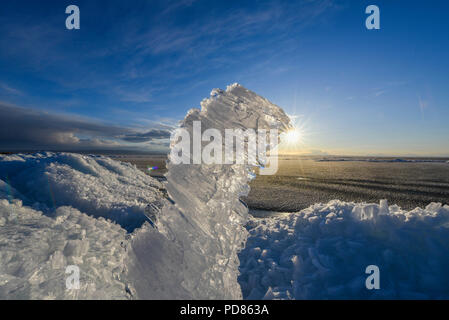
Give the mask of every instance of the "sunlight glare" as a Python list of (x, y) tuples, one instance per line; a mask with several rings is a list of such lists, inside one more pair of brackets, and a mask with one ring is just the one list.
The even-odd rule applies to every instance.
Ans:
[(286, 143), (291, 144), (296, 144), (300, 142), (302, 135), (299, 129), (298, 128), (294, 128), (286, 132), (284, 138)]

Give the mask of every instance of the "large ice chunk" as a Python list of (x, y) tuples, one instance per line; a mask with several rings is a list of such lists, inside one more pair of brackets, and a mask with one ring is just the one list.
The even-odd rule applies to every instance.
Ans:
[[(176, 264), (171, 264), (168, 273), (176, 274), (179, 278), (169, 280), (179, 285), (165, 288), (164, 297), (203, 299), (242, 299), (240, 286), (237, 280), (239, 263), (238, 254), (246, 242), (247, 232), (244, 227), (248, 218), (248, 209), (240, 200), (240, 196), (247, 195), (251, 169), (250, 165), (236, 164), (232, 165), (178, 164), (168, 161), (167, 190), (172, 203), (167, 201), (159, 216), (156, 224), (158, 229), (170, 243), (166, 245), (154, 246), (154, 241), (163, 242), (158, 235), (141, 235), (134, 238), (132, 248), (137, 252), (145, 252), (145, 246), (153, 255), (160, 256), (157, 250), (166, 250), (171, 253)], [(290, 120), (283, 110), (265, 99), (237, 84), (228, 87), (226, 91), (216, 89), (212, 91), (211, 97), (202, 101), (200, 109), (191, 109), (179, 127), (189, 131), (192, 139), (193, 121), (200, 121), (202, 130), (217, 129), (225, 136), (225, 129), (276, 129), (280, 132), (290, 127)], [(139, 280), (143, 274), (130, 272), (138, 298), (161, 298), (148, 287), (138, 290)], [(158, 260), (148, 261), (147, 269), (163, 273), (167, 265)], [(145, 263), (141, 263), (139, 269), (145, 268)]]

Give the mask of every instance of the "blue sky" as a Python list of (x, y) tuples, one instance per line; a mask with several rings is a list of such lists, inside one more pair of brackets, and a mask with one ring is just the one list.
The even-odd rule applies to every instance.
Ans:
[[(449, 22), (447, 18), (449, 2), (443, 1), (399, 1), (304, 0), (294, 1), (99, 1), (63, 0), (31, 1), (2, 1), (0, 12), (0, 115), (4, 121), (0, 134), (0, 149), (29, 148), (85, 148), (137, 148), (160, 150), (164, 149), (163, 131), (171, 127), (215, 88), (224, 88), (229, 84), (238, 82), (284, 108), (288, 114), (296, 115), (298, 123), (305, 128), (306, 133), (301, 152), (309, 153), (449, 156)], [(79, 5), (81, 13), (81, 30), (65, 29), (65, 7), (71, 4)], [(381, 30), (365, 29), (365, 8), (372, 3), (378, 5), (381, 12)], [(16, 131), (5, 127), (12, 122)], [(36, 128), (29, 122), (40, 122)], [(29, 119), (26, 125), (21, 123), (22, 119)], [(29, 133), (16, 132), (19, 128)]]

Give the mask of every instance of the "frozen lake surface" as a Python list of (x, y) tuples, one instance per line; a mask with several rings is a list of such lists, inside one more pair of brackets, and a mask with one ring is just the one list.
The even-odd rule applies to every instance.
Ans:
[[(449, 194), (449, 164), (446, 159), (421, 159), (405, 158), (401, 161), (387, 158), (342, 158), (337, 158), (333, 161), (310, 157), (289, 156), (280, 158), (278, 174), (271, 176), (259, 176), (250, 184), (251, 188), (250, 194), (245, 200), (254, 215), (264, 217), (269, 213), (263, 211), (294, 212), (299, 211), (316, 203), (321, 203), (336, 199), (355, 202), (379, 203), (380, 200), (385, 199), (408, 210), (418, 207), (424, 207), (431, 202), (439, 202), (443, 204), (448, 204)], [(153, 176), (162, 176), (165, 172), (164, 166), (165, 156), (121, 156), (116, 159), (136, 164), (138, 168), (145, 171), (148, 167), (159, 166), (159, 170), (149, 172)]]

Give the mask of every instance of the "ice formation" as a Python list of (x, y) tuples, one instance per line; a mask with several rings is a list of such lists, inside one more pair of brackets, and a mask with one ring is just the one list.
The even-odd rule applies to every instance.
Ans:
[[(123, 280), (125, 251), (124, 244), (126, 231), (119, 226), (102, 218), (98, 219), (90, 217), (71, 207), (60, 207), (54, 211), (51, 217), (45, 216), (42, 212), (23, 205), (21, 201), (16, 199), (11, 202), (5, 199), (0, 199), (0, 299), (126, 299), (128, 295)], [(80, 290), (66, 290), (66, 266), (75, 265), (80, 268)]]
[[(0, 156), (0, 299), (116, 299), (130, 297), (127, 292), (125, 276), (126, 266), (126, 230), (130, 231), (147, 221), (146, 214), (148, 204), (162, 197), (160, 189), (164, 187), (157, 181), (128, 164), (117, 162), (105, 157), (60, 153), (40, 153), (31, 155)], [(69, 264), (80, 267), (80, 290), (66, 290), (66, 268)]]
[[(0, 184), (10, 182), (12, 189), (10, 196), (20, 199), (26, 204), (48, 213), (60, 206), (71, 206), (89, 215), (96, 217), (104, 217), (117, 223), (130, 232), (147, 220), (145, 211), (149, 203), (161, 198), (163, 185), (155, 179), (150, 178), (142, 172), (136, 171), (134, 166), (129, 164), (116, 162), (106, 157), (98, 156), (88, 156), (65, 153), (40, 153), (32, 155), (21, 155), (3, 156), (0, 162)], [(8, 189), (4, 186), (3, 193)]]
[[(174, 204), (165, 201), (156, 223), (158, 230), (170, 241), (169, 250), (174, 253), (173, 259), (177, 259), (177, 263), (172, 265), (179, 268), (170, 270), (171, 274), (178, 275), (177, 285), (165, 289), (164, 296), (174, 298), (213, 299), (242, 299), (240, 286), (237, 280), (239, 264), (238, 253), (243, 247), (247, 237), (247, 232), (244, 227), (248, 217), (248, 209), (240, 200), (240, 196), (248, 195), (251, 166), (245, 165), (208, 165), (174, 164), (169, 160), (167, 166), (167, 191)], [(224, 129), (269, 129), (276, 128), (281, 131), (290, 127), (290, 120), (282, 109), (263, 98), (239, 85), (228, 86), (226, 91), (216, 89), (212, 91), (210, 98), (202, 101), (200, 109), (191, 109), (179, 127), (189, 130), (193, 139), (192, 129), (193, 121), (201, 121), (203, 131), (210, 128), (218, 129), (224, 137)], [(143, 287), (139, 279), (144, 275), (140, 275), (133, 281), (138, 297), (157, 298), (154, 293)], [(132, 247), (144, 248), (149, 242), (147, 233), (133, 240)], [(149, 261), (153, 269), (164, 271), (165, 265), (156, 266), (154, 261)], [(136, 275), (134, 270), (131, 274)]]
[[(298, 213), (281, 216), (274, 219), (252, 219), (248, 225), (250, 235), (246, 247), (241, 253), (240, 281), (245, 299), (449, 299), (449, 243), (449, 206), (436, 203), (429, 204), (425, 209), (417, 208), (411, 211), (405, 211), (394, 205), (389, 207), (384, 199), (380, 204), (363, 204), (349, 203), (335, 200), (325, 204), (316, 204)], [(366, 277), (365, 268), (370, 265), (377, 265), (380, 270), (380, 290), (367, 290), (365, 286)]]

